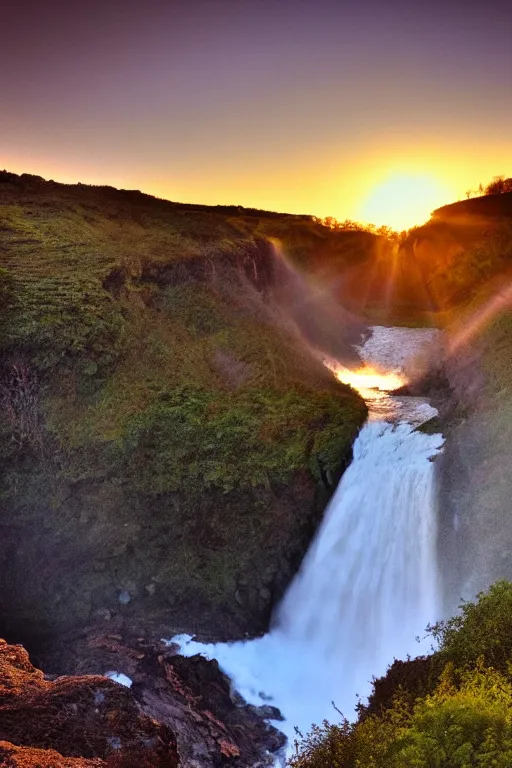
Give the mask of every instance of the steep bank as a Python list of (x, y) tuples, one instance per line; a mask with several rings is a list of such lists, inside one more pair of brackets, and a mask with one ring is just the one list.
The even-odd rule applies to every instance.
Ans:
[(401, 321), (407, 325), (415, 317), (443, 329), (442, 343), (436, 345), (423, 363), (429, 370), (409, 391), (431, 397), (440, 412), (440, 419), (422, 427), (422, 431), (441, 430), (448, 436), (442, 457), (436, 462), (440, 497), (440, 525), (439, 546), (443, 572), (446, 616), (457, 609), (461, 597), (472, 598), (495, 580), (512, 577), (512, 520), (509, 500), (512, 490), (508, 468), (512, 410), (511, 377), (512, 329), (511, 318), (512, 296), (512, 193), (502, 193), (457, 202), (434, 211), (429, 222), (410, 231), (398, 248), (396, 268), (403, 273), (399, 280), (404, 286), (416, 276), (423, 287), (423, 295), (412, 293), (413, 303), (409, 312), (397, 305)]
[(512, 439), (512, 303), (510, 295), (483, 323), (475, 325), (473, 332), (466, 336), (472, 312), (447, 331), (444, 355), (431, 381), (441, 383), (437, 397), (447, 436), (444, 452), (437, 466), (439, 483), (441, 524), (440, 551), (446, 591), (446, 612), (454, 611), (461, 598), (470, 599), (497, 579), (512, 579), (512, 478), (510, 472), (510, 447)]
[[(296, 327), (279, 305), (275, 253), (271, 241), (252, 231), (244, 232), (236, 210), (195, 209), (109, 188), (71, 187), (3, 173), (0, 184), (1, 398), (1, 483), (0, 622), (10, 638), (52, 637), (93, 624), (199, 630), (236, 635), (264, 630), (272, 610), (298, 566), (367, 412), (356, 392), (340, 384), (312, 356)], [(269, 227), (279, 218), (259, 212), (248, 219)]]
[(451, 204), (434, 211), (430, 220), (425, 225), (411, 229), (400, 248), (401, 261), (406, 263), (417, 276), (422, 285), (425, 298), (423, 309), (428, 311), (426, 319), (443, 327), (450, 324), (472, 299), (477, 299), (482, 287), (497, 277), (508, 273), (512, 260), (512, 193), (484, 196)]
[(439, 543), (445, 589), (445, 610), (447, 615), (457, 609), (461, 596), (470, 599), (497, 579), (512, 577), (512, 520), (510, 502), (512, 487), (509, 469), (512, 432), (511, 360), (512, 356), (512, 194), (506, 193), (485, 196), (452, 204), (435, 211), (429, 223), (412, 231), (403, 248), (416, 262), (436, 307), (435, 322), (444, 328), (444, 343), (432, 355), (429, 373), (419, 390), (432, 396), (439, 410), (447, 440), (443, 454), (437, 465), (440, 499), (440, 532)]

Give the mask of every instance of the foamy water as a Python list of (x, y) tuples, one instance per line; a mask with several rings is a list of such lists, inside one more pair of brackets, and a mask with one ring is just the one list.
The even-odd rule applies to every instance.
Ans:
[[(287, 734), (291, 748), (296, 727), (306, 733), (314, 722), (339, 719), (332, 703), (352, 720), (357, 697), (369, 694), (371, 676), (382, 674), (394, 658), (426, 652), (429, 644), (416, 642), (428, 623), (439, 617), (436, 554), (437, 519), (432, 458), (440, 451), (444, 439), (439, 435), (426, 435), (414, 430), (414, 425), (430, 419), (436, 412), (423, 400), (416, 398), (395, 398), (374, 386), (362, 388), (372, 413), (353, 446), (354, 459), (343, 476), (312, 545), (275, 615), (275, 626), (266, 636), (252, 641), (203, 645), (184, 635), (173, 638), (186, 656), (198, 653), (216, 659), (242, 695), (252, 704), (272, 704), (280, 709), (286, 720), (277, 726)], [(427, 330), (378, 328), (360, 350), (371, 375), (405, 377), (405, 367), (435, 333)]]

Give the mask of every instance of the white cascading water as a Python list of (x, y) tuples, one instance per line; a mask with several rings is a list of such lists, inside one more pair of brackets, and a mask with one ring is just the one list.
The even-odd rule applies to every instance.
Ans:
[(443, 441), (442, 435), (425, 435), (414, 428), (437, 413), (425, 400), (408, 397), (393, 397), (375, 387), (394, 388), (403, 379), (404, 367), (432, 337), (435, 331), (376, 327), (360, 351), (367, 367), (355, 375), (330, 360), (324, 360), (340, 377), (360, 389), (370, 408), (370, 417), (354, 444), (353, 461), (344, 474), (310, 550), (277, 611), (272, 632), (253, 641), (203, 645), (184, 635), (173, 638), (186, 656), (198, 653), (217, 660), (236, 688), (251, 704), (272, 704), (280, 709), (286, 721), (276, 725), (287, 734), (291, 747), (296, 727), (303, 733), (324, 719), (335, 721), (339, 717), (332, 702), (351, 720), (358, 695), (368, 695), (371, 677), (381, 675), (393, 659), (428, 651), (428, 644), (418, 642), (428, 624), (439, 618), (436, 558), (436, 507), (432, 458), (440, 451)]

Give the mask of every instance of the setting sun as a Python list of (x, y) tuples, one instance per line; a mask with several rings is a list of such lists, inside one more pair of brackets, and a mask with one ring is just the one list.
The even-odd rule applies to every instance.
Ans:
[(423, 223), (429, 219), (432, 211), (436, 208), (451, 201), (452, 195), (448, 187), (434, 177), (424, 174), (399, 173), (389, 175), (373, 189), (361, 207), (361, 219), (379, 226), (386, 225), (398, 230), (404, 230)]

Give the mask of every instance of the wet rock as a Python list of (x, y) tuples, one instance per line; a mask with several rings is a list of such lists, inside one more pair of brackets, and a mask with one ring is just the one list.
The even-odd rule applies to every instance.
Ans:
[(271, 599), (272, 597), (270, 589), (267, 587), (263, 586), (259, 591), (259, 596), (261, 600), (265, 603), (268, 603)]
[(234, 595), (234, 598), (236, 603), (241, 606), (244, 604), (244, 599), (240, 591), (238, 590), (237, 590)]
[[(32, 665), (24, 647), (9, 645), (0, 639), (0, 751), (1, 765), (38, 766), (42, 768), (78, 768), (83, 765), (99, 767), (113, 765), (112, 758), (115, 753), (115, 768), (175, 768), (179, 765), (175, 736), (168, 726), (156, 722), (144, 714), (129, 691), (104, 677), (94, 676), (60, 677), (53, 681), (46, 680), (42, 672)], [(67, 758), (78, 758), (74, 762)]]
[(100, 621), (111, 621), (113, 614), (109, 609), (105, 608), (100, 608), (93, 612), (93, 618)]
[(249, 710), (254, 714), (261, 718), (279, 721), (283, 721), (284, 717), (278, 708), (273, 706), (267, 705), (258, 706), (249, 705)]
[(133, 682), (130, 691), (146, 713), (158, 721), (166, 723), (175, 735), (182, 764), (188, 768), (216, 768), (227, 763), (234, 768), (260, 768), (274, 765), (274, 755), (281, 750), (287, 738), (266, 720), (280, 718), (278, 710), (271, 706), (250, 707), (234, 688), (230, 681), (221, 671), (216, 661), (209, 661), (198, 655), (191, 658), (185, 658), (177, 654), (178, 647), (164, 645), (157, 640), (142, 636), (133, 627), (130, 633), (99, 633), (97, 629), (92, 629), (89, 635), (66, 643), (66, 651), (62, 653), (60, 644), (55, 651), (55, 662), (49, 665), (50, 671), (60, 671), (63, 657), (66, 661), (66, 671), (94, 672), (115, 669), (129, 676)]
[(199, 655), (189, 658), (176, 655), (172, 656), (160, 655), (158, 661), (169, 685), (165, 690), (159, 686), (151, 692), (147, 686), (140, 696), (145, 709), (158, 719), (164, 719), (164, 712), (169, 712), (169, 686), (173, 692), (172, 697), (181, 699), (181, 707), (187, 706), (188, 717), (183, 717), (183, 710), (170, 718), (171, 725), (177, 737), (180, 754), (185, 764), (189, 765), (191, 760), (197, 759), (197, 744), (206, 747), (207, 758), (203, 757), (199, 765), (209, 768), (221, 764), (227, 757), (233, 766), (242, 767), (274, 765), (272, 754), (280, 750), (286, 742), (286, 736), (265, 721), (269, 712), (278, 713), (273, 707), (263, 707), (264, 716), (255, 708), (234, 700), (229, 679), (222, 673), (216, 661), (210, 661)]

